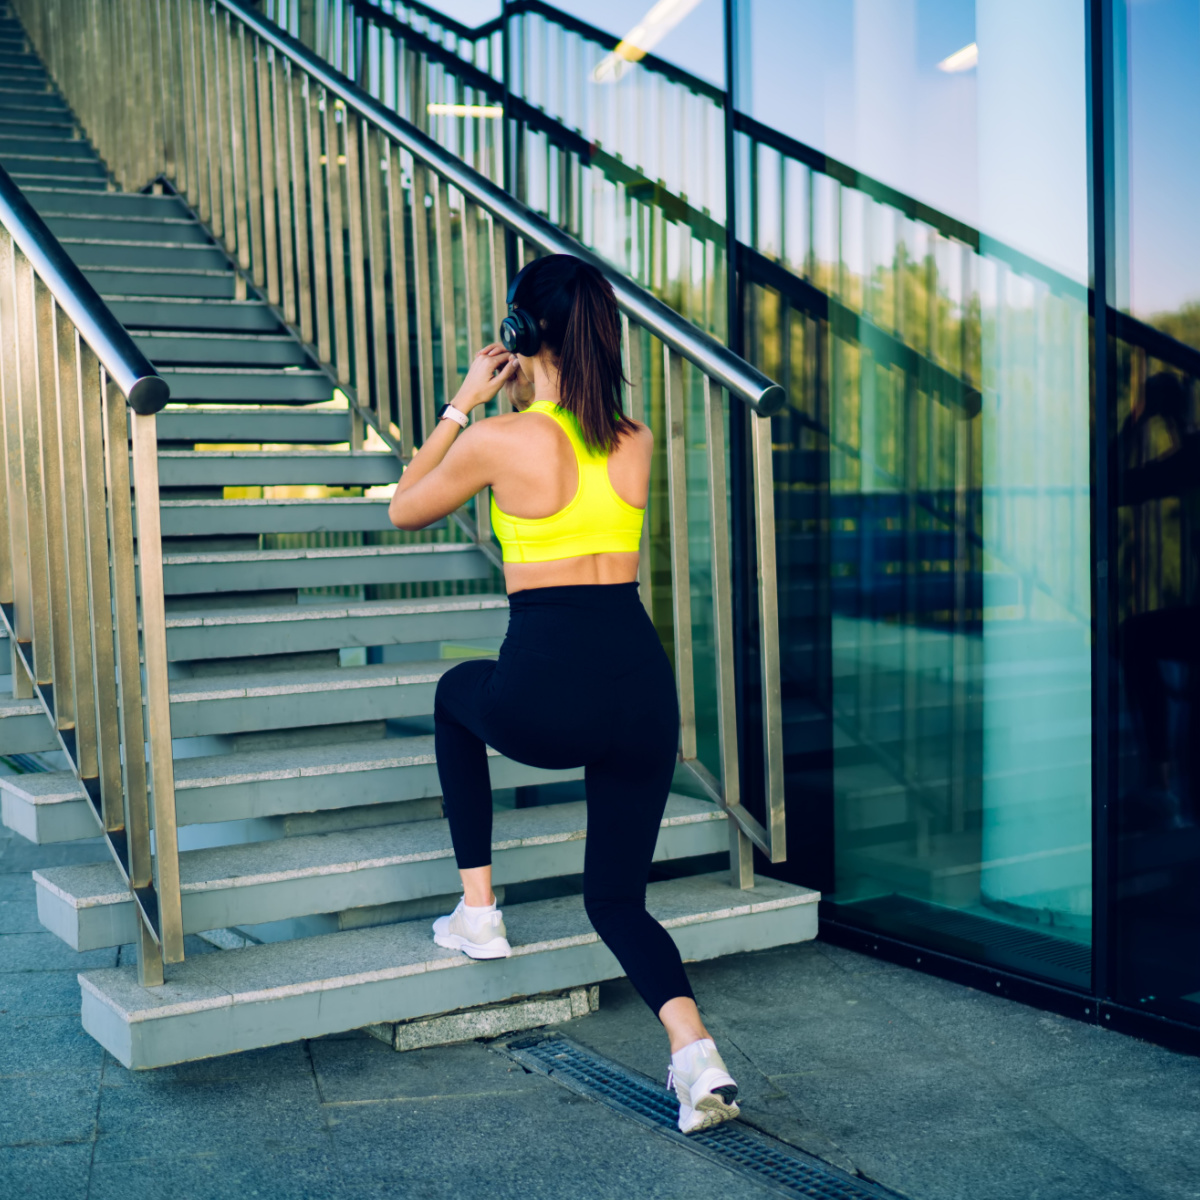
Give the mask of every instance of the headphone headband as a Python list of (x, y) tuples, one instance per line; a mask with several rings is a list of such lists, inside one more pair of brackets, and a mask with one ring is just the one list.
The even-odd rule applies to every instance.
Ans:
[(515, 302), (516, 295), (522, 280), (537, 259), (532, 262), (528, 263), (515, 275), (509, 286), (506, 297), (506, 305), (511, 309)]

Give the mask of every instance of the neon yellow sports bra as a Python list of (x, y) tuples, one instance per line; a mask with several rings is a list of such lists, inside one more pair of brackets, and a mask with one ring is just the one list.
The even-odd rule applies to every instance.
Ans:
[(554, 403), (544, 400), (533, 402), (524, 412), (540, 412), (552, 418), (568, 437), (577, 459), (579, 483), (575, 497), (560, 511), (544, 518), (521, 518), (504, 513), (491, 498), (491, 516), (493, 528), (501, 544), (504, 562), (542, 562), (610, 552), (638, 552), (645, 510), (629, 505), (616, 494), (608, 475), (608, 455), (591, 451), (586, 445), (577, 419)]

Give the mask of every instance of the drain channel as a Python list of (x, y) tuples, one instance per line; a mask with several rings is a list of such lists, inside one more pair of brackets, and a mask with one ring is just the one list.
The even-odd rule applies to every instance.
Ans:
[(603, 1104), (784, 1195), (808, 1197), (814, 1200), (897, 1200), (896, 1194), (846, 1173), (814, 1157), (785, 1147), (735, 1121), (704, 1132), (682, 1135), (676, 1127), (678, 1104), (659, 1084), (604, 1057), (558, 1033), (541, 1033), (517, 1037), (494, 1046), (529, 1070), (546, 1075), (579, 1094)]

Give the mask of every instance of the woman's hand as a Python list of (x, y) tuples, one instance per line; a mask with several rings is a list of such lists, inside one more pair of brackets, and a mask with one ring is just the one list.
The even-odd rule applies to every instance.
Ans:
[(518, 359), (498, 343), (493, 343), (478, 352), (474, 358), (463, 382), (452, 402), (454, 408), (465, 414), (477, 406), (491, 400), (514, 375), (518, 369)]

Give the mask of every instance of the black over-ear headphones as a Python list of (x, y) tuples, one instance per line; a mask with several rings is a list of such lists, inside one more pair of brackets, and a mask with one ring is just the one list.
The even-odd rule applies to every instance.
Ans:
[(512, 353), (530, 357), (536, 355), (541, 345), (541, 330), (539, 324), (529, 312), (515, 307), (515, 298), (522, 280), (533, 264), (529, 263), (516, 275), (509, 286), (506, 299), (508, 314), (502, 321), (500, 327), (500, 339), (505, 349)]

